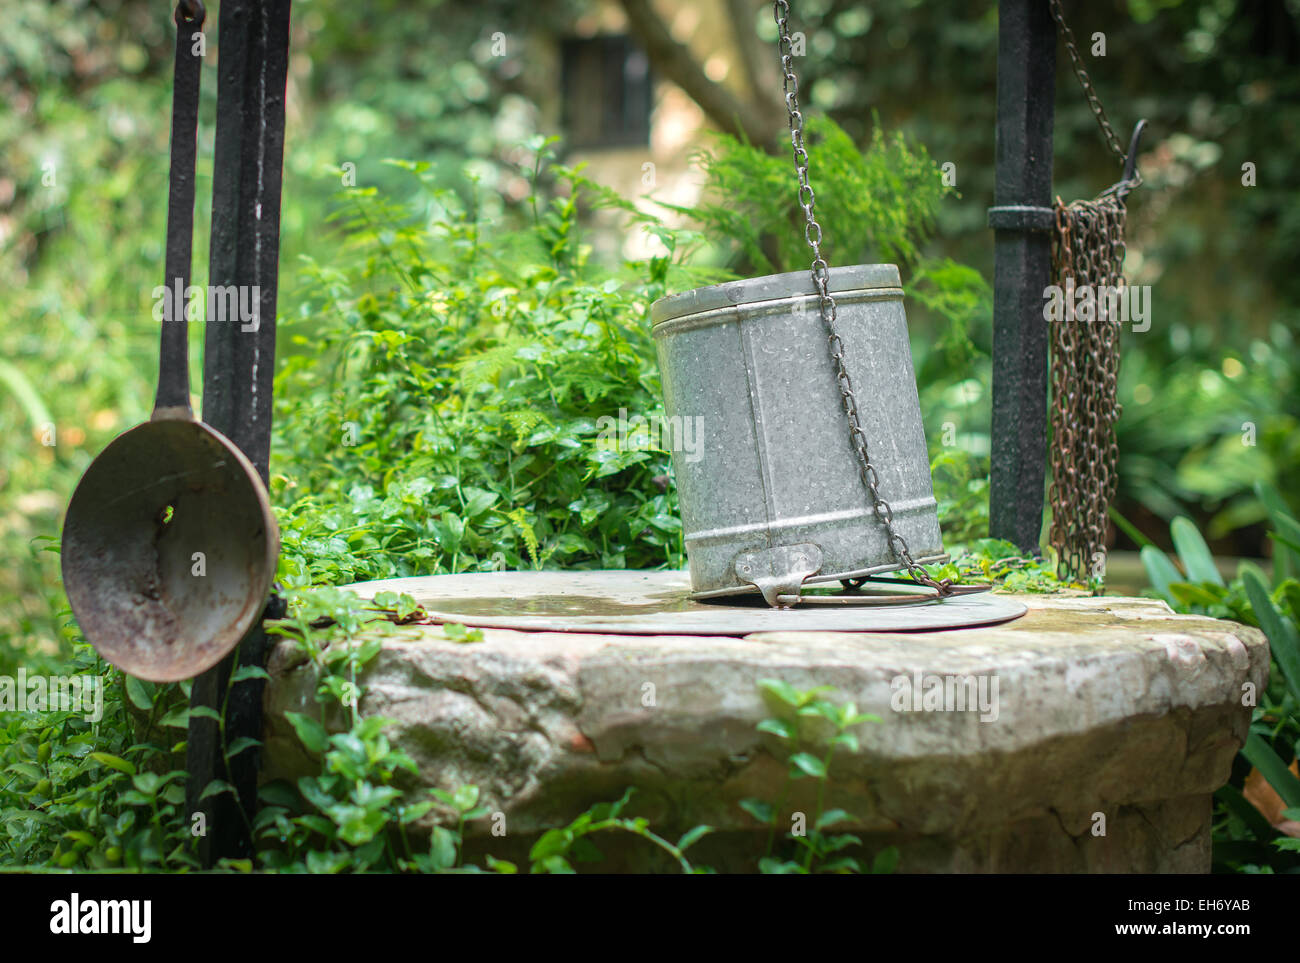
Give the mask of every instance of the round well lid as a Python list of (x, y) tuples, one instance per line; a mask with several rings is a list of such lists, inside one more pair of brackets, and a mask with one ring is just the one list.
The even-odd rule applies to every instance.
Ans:
[[(436, 622), (451, 622), (480, 627), (533, 631), (587, 632), (642, 635), (698, 635), (737, 636), (772, 631), (888, 632), (945, 629), (994, 624), (1017, 618), (1028, 610), (1014, 599), (988, 592), (911, 605), (811, 607), (782, 610), (768, 608), (759, 597), (733, 597), (718, 601), (691, 600), (689, 578), (685, 571), (544, 571), (478, 573), (404, 578), (358, 583), (346, 587), (367, 599), (384, 590), (411, 595)], [(899, 591), (881, 586), (882, 594)]]

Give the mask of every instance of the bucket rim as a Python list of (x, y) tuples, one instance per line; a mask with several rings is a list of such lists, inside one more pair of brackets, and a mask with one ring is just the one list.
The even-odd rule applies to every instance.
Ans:
[[(696, 288), (663, 297), (653, 302), (650, 311), (653, 325), (720, 308), (800, 296), (815, 296), (817, 292), (809, 269), (731, 281)], [(882, 288), (902, 288), (899, 270), (896, 264), (859, 264), (830, 268), (828, 290), (833, 293)]]

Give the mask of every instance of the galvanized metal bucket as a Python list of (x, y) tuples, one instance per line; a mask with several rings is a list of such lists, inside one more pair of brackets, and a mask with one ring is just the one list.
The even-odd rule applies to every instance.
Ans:
[[(779, 595), (798, 595), (801, 584), (850, 579), (903, 568), (861, 481), (812, 279), (806, 270), (700, 288), (657, 300), (651, 309), (667, 417), (693, 597), (705, 598), (761, 591), (771, 605)], [(894, 524), (919, 564), (945, 561), (933, 493), (898, 272), (893, 264), (836, 267), (828, 273), (847, 367), (858, 396), (860, 416), (882, 495), (892, 508)]]

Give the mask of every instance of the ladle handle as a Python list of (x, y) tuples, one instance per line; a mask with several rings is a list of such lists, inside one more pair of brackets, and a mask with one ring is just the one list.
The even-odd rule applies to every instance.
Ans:
[(159, 375), (154, 414), (186, 414), (192, 417), (188, 363), (188, 323), (186, 317), (186, 293), (191, 271), (197, 128), (203, 45), (197, 35), (205, 19), (205, 10), (200, 0), (180, 0), (174, 13), (177, 26), (171, 130), (168, 208), (164, 288), (164, 317), (160, 340)]

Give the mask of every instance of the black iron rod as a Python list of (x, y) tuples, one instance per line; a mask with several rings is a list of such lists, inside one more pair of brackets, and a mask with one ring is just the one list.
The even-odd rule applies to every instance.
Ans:
[[(235, 288), (235, 298), (225, 299), (226, 317), (208, 317), (205, 341), (203, 412), (204, 420), (231, 439), (251, 461), (265, 482), (268, 478), (274, 363), (285, 94), (288, 57), (290, 0), (224, 0), (220, 8), (218, 94), (209, 284)], [(254, 852), (247, 827), (257, 808), (258, 752), (248, 749), (227, 762), (225, 748), (241, 737), (261, 739), (263, 681), (253, 678), (229, 684), (238, 667), (264, 665), (268, 641), (260, 622), (247, 634), (233, 654), (194, 681), (190, 706), (225, 711), (225, 746), (215, 719), (191, 718), (187, 750), (189, 812), (203, 812), (206, 832), (200, 842), (200, 857), (206, 867), (223, 857), (246, 858)], [(214, 778), (233, 784), (239, 798), (225, 793), (200, 801), (198, 797)], [(279, 600), (272, 598), (267, 614), (274, 615)], [(247, 317), (237, 309), (245, 305), (256, 308)]]
[(1051, 277), (1051, 216), (1052, 146), (1056, 36), (1047, 3), (1042, 0), (999, 0), (995, 206), (988, 215), (995, 232), (995, 261), (990, 504), (990, 535), (1014, 542), (1023, 552), (1039, 552), (1047, 455), (1048, 331), (1043, 314), (1043, 293)]
[(174, 81), (172, 103), (168, 211), (164, 285), (172, 293), (166, 303), (171, 305), (162, 325), (158, 383), (154, 409), (190, 409), (190, 386), (188, 362), (188, 330), (184, 292), (189, 284), (192, 264), (192, 245), (199, 96), (201, 79), (201, 61), (193, 52), (192, 35), (203, 28), (203, 14), (188, 18), (183, 5), (177, 5), (175, 16), (176, 28)]

